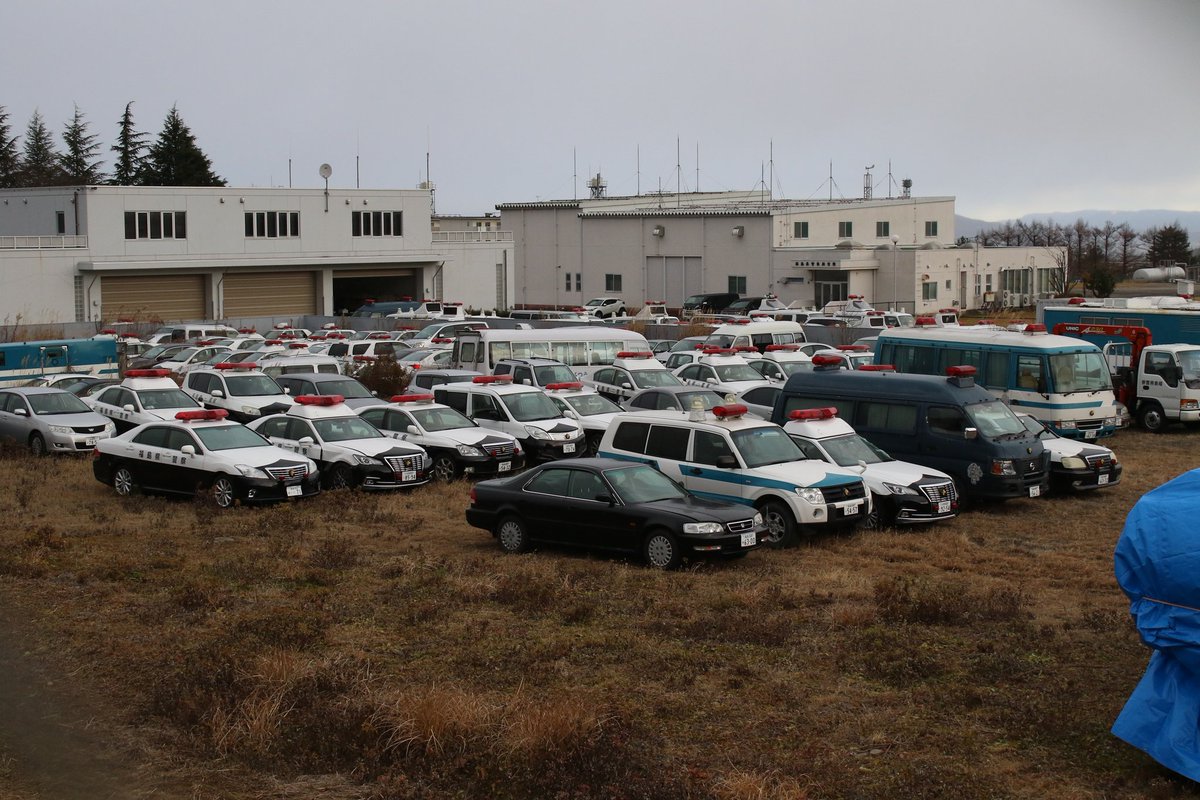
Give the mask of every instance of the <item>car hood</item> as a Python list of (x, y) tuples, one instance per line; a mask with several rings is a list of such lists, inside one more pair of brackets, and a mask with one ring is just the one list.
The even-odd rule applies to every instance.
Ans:
[(725, 523), (753, 518), (755, 510), (743, 505), (739, 505), (693, 496), (682, 498), (676, 498), (654, 501), (636, 505), (640, 509), (652, 509), (662, 513), (669, 513), (693, 522), (716, 521)]
[(367, 456), (375, 458), (383, 456), (410, 456), (423, 453), (423, 449), (413, 445), (408, 444), (386, 437), (378, 438), (350, 440), (330, 443), (325, 446), (340, 447)]
[(105, 426), (109, 422), (107, 418), (93, 411), (80, 412), (64, 414), (36, 415), (35, 419), (46, 425), (57, 425), (73, 427), (86, 427)]
[(251, 447), (217, 451), (222, 456), (240, 464), (245, 464), (256, 468), (297, 466), (301, 464), (306, 465), (310, 473), (316, 470), (315, 462), (304, 456), (275, 446)]
[(414, 436), (410, 434), (410, 439), (435, 445), (443, 444), (448, 445), (464, 444), (474, 446), (485, 444), (494, 445), (511, 444), (515, 441), (510, 437), (498, 435), (497, 431), (481, 428), (472, 427), (445, 430)]
[(578, 433), (581, 429), (580, 425), (573, 420), (568, 419), (564, 417), (558, 417), (554, 418), (538, 420), (526, 422), (519, 422), (523, 425), (536, 427), (552, 434), (561, 434)]
[(1043, 440), (1043, 445), (1046, 451), (1050, 452), (1053, 461), (1060, 461), (1065, 457), (1076, 456), (1084, 458), (1091, 456), (1106, 455), (1112, 458), (1112, 451), (1109, 449), (1066, 438), (1057, 437)]
[(758, 476), (776, 480), (783, 484), (807, 487), (816, 487), (842, 485), (852, 478), (857, 479), (861, 477), (856, 472), (813, 459), (795, 461), (754, 468), (752, 472)]
[[(951, 480), (950, 476), (937, 470), (903, 461), (892, 461), (873, 464), (868, 464), (863, 476), (869, 483), (877, 484), (883, 482), (906, 486), (912, 486), (923, 480), (944, 481)], [(847, 468), (856, 473), (858, 468)]]

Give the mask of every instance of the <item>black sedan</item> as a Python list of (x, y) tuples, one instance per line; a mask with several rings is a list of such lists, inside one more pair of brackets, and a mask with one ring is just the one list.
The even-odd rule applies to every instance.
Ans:
[(698, 498), (650, 466), (615, 459), (587, 458), (549, 462), (518, 475), (479, 482), (473, 487), (466, 517), (470, 525), (491, 531), (506, 553), (527, 552), (535, 542), (581, 546), (596, 549), (638, 553), (653, 567), (668, 569), (678, 566), (684, 558), (706, 555), (737, 557), (760, 545), (764, 528), (762, 516), (750, 507)]

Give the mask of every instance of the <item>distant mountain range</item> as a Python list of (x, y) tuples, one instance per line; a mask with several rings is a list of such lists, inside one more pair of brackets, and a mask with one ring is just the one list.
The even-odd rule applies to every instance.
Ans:
[[(1049, 220), (1063, 226), (1073, 225), (1080, 217), (1090, 226), (1099, 227), (1110, 221), (1117, 225), (1127, 223), (1135, 230), (1140, 232), (1152, 227), (1160, 227), (1177, 223), (1188, 231), (1193, 246), (1200, 244), (1197, 240), (1200, 236), (1200, 212), (1190, 211), (1153, 210), (1126, 211), (1104, 210), (1089, 210), (1028, 214), (1021, 217), (1020, 221), (1028, 222)], [(999, 227), (1009, 220), (987, 221), (956, 215), (956, 236), (972, 238), (981, 231)]]

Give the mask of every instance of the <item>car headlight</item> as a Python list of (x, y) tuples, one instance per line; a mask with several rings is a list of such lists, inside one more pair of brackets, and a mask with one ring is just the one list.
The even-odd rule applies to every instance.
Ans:
[(753, 522), (755, 526), (760, 526), (764, 524), (764, 519), (761, 513), (756, 513), (753, 518)]
[(683, 532), (689, 534), (719, 534), (724, 532), (725, 528), (721, 523), (715, 522), (694, 522), (683, 524)]
[(105, 434), (111, 435), (115, 433), (116, 427), (114, 423), (108, 420), (105, 424)]
[(1069, 469), (1086, 469), (1087, 467), (1086, 461), (1082, 458), (1074, 456), (1065, 456), (1061, 462), (1063, 467)]
[(1190, 411), (1200, 409), (1200, 401), (1193, 399), (1180, 399), (1180, 409)]
[(991, 474), (1001, 476), (1015, 476), (1016, 472), (1013, 460), (1001, 459), (996, 459), (991, 462)]
[(550, 434), (544, 430), (535, 426), (525, 426), (526, 431), (535, 439), (547, 440), (551, 438)]
[(243, 477), (263, 477), (261, 476), (267, 473), (264, 471), (252, 466), (244, 464), (238, 464), (234, 467)]
[(480, 456), (484, 455), (483, 451), (476, 447), (464, 444), (457, 444), (456, 448), (459, 454), (463, 456)]
[(1075, 430), (1077, 426), (1076, 422), (1072, 420), (1062, 420), (1058, 422), (1056, 426), (1064, 430)]
[(368, 456), (357, 454), (353, 454), (353, 459), (357, 464), (367, 466), (377, 465), (379, 463), (377, 459)]
[(260, 416), (261, 412), (258, 408), (251, 406), (241, 406), (241, 412), (249, 416)]
[(882, 483), (886, 489), (894, 495), (916, 495), (917, 491), (910, 487), (902, 485), (886, 482)]
[(68, 426), (50, 425), (48, 428), (49, 432), (53, 434), (64, 435), (69, 435), (73, 433), (72, 428)]
[(824, 505), (824, 496), (819, 489), (804, 487), (796, 487), (796, 494), (808, 502), (813, 504)]

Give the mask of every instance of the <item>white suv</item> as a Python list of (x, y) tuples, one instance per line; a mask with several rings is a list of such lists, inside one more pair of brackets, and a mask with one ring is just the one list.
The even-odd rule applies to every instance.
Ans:
[(585, 304), (584, 308), (588, 315), (600, 319), (627, 315), (625, 302), (620, 298), (610, 297), (592, 298)]
[(518, 440), (532, 462), (584, 456), (586, 452), (584, 431), (578, 422), (566, 418), (545, 392), (533, 386), (513, 385), (511, 376), (478, 376), (469, 383), (441, 384), (433, 390), (437, 402), (454, 408), (483, 427), (510, 434)]

